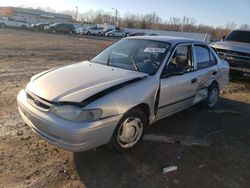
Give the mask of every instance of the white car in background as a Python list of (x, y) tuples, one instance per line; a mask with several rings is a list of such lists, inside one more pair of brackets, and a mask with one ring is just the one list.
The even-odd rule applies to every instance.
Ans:
[(75, 33), (80, 34), (81, 34), (81, 31), (85, 28), (82, 27), (77, 28), (75, 29)]
[(105, 36), (114, 37), (122, 37), (122, 38), (127, 36), (127, 33), (123, 30), (113, 30), (111, 31), (110, 31), (106, 33), (105, 32)]
[(12, 19), (4, 18), (6, 19), (0, 19), (0, 27), (4, 28), (5, 27), (12, 27), (21, 28), (25, 29), (29, 27), (29, 24), (25, 22)]
[(96, 35), (101, 36), (102, 32), (100, 28), (96, 27), (90, 27), (88, 28), (82, 28), (82, 30), (80, 30), (80, 34), (91, 35)]

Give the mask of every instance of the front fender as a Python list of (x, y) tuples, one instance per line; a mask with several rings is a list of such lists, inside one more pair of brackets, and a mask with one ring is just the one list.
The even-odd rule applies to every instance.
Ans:
[(159, 79), (150, 76), (144, 79), (126, 86), (106, 95), (100, 98), (86, 106), (85, 107), (86, 109), (101, 108), (103, 111), (102, 118), (126, 113), (128, 111), (134, 107), (140, 104), (144, 103), (148, 105), (149, 106), (150, 114), (149, 120), (151, 121), (155, 116), (154, 115), (154, 108), (157, 91), (159, 87)]

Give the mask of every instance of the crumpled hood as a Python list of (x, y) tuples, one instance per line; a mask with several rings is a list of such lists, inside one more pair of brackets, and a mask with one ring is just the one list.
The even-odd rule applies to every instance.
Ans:
[(136, 78), (145, 77), (147, 74), (142, 73), (108, 66), (99, 64), (91, 63), (86, 61), (83, 62), (67, 66), (56, 69), (49, 70), (34, 76), (28, 84), (26, 88), (26, 91), (30, 92), (46, 100), (55, 102), (66, 101), (77, 102), (81, 102), (85, 99), (95, 94), (111, 87), (125, 82)]
[(246, 43), (237, 42), (229, 41), (219, 41), (221, 42), (216, 42), (211, 44), (211, 47), (219, 49), (230, 50), (240, 52), (246, 53), (250, 53), (250, 44)]

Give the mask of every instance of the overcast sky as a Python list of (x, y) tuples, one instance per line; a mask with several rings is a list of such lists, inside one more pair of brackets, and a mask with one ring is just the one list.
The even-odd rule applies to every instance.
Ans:
[(133, 13), (138, 13), (143, 14), (153, 12), (155, 11), (163, 20), (167, 20), (171, 17), (181, 17), (186, 16), (195, 18), (199, 24), (203, 24), (215, 26), (223, 26), (229, 22), (234, 22), (239, 26), (242, 24), (250, 24), (250, 0), (121, 0), (54, 0), (0, 0), (0, 6), (26, 6), (35, 8), (38, 7), (49, 7), (59, 11), (73, 9), (78, 5), (79, 12), (83, 12), (87, 11), (91, 9), (95, 10), (102, 9), (106, 11), (115, 11), (110, 8), (116, 8), (121, 16), (128, 12)]

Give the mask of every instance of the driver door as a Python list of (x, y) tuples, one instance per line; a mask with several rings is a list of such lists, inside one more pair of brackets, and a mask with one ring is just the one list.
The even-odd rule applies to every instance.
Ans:
[(192, 45), (187, 44), (185, 45), (178, 45), (171, 57), (169, 62), (164, 69), (170, 70), (169, 67), (173, 66), (177, 66), (179, 71), (182, 67), (183, 72), (175, 75), (170, 73), (169, 76), (163, 76), (160, 80), (160, 91), (158, 109), (156, 117), (158, 120), (174, 113), (182, 110), (192, 105), (193, 100), (196, 94), (197, 86), (197, 71), (194, 71), (193, 49)]

